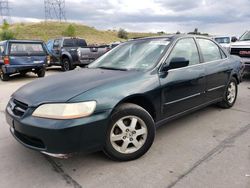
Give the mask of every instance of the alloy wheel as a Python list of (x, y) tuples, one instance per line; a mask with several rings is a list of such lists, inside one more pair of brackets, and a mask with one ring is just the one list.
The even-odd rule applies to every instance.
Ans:
[(111, 130), (110, 139), (113, 148), (117, 151), (124, 154), (128, 154), (133, 153), (139, 150), (144, 144), (147, 138), (148, 132), (147, 127), (144, 121), (138, 117), (136, 116), (127, 116), (118, 120), (113, 126)]
[(236, 95), (236, 86), (234, 82), (231, 82), (228, 87), (227, 95), (227, 99), (230, 104), (231, 104), (235, 101)]
[(69, 63), (66, 59), (64, 62), (64, 70), (67, 71), (69, 70)]

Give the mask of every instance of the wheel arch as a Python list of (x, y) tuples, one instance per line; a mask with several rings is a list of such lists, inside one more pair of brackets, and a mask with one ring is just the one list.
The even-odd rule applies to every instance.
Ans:
[(135, 94), (137, 95), (132, 95), (125, 98), (118, 102), (113, 109), (112, 114), (114, 110), (118, 108), (117, 107), (125, 103), (130, 103), (135, 104), (141, 107), (147, 111), (152, 117), (155, 122), (156, 120), (156, 109), (154, 105), (149, 98), (149, 97), (146, 96), (141, 94)]
[(70, 54), (68, 53), (63, 53), (61, 57), (61, 61), (64, 61), (62, 60), (66, 58), (69, 59), (70, 62), (72, 62), (72, 58)]
[(240, 82), (240, 80), (237, 74), (236, 73), (232, 73), (231, 78), (235, 78), (237, 82), (238, 85)]

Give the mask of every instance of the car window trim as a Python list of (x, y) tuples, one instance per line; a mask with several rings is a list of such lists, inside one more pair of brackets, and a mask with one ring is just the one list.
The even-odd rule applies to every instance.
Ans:
[[(218, 61), (227, 60), (229, 57), (228, 56), (221, 47), (212, 40), (207, 38), (200, 37), (196, 37), (197, 43), (199, 46), (199, 48), (201, 51), (202, 58), (203, 62), (201, 62), (201, 64), (213, 62)], [(205, 63), (204, 58), (202, 52), (202, 51), (199, 44), (197, 39), (199, 39), (208, 40), (212, 42), (218, 47), (221, 57), (221, 59), (214, 60), (210, 61), (206, 61)], [(221, 50), (224, 54), (225, 54), (226, 58), (222, 58)]]

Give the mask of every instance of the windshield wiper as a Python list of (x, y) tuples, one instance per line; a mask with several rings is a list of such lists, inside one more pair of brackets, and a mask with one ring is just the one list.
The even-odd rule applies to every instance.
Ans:
[(102, 66), (101, 67), (97, 67), (97, 68), (111, 70), (117, 70), (124, 71), (128, 71), (128, 69), (124, 68), (108, 67)]

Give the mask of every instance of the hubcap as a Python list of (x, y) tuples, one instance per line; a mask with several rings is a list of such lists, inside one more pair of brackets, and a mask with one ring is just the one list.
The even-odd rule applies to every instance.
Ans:
[(229, 85), (227, 95), (227, 99), (230, 104), (231, 104), (235, 101), (236, 95), (236, 86), (234, 82), (231, 82)]
[(121, 153), (127, 154), (136, 152), (138, 150), (143, 146), (147, 138), (148, 131), (145, 123), (143, 120), (136, 116), (127, 116), (118, 120), (113, 126), (111, 130), (110, 136), (110, 140), (112, 145), (115, 150)]

